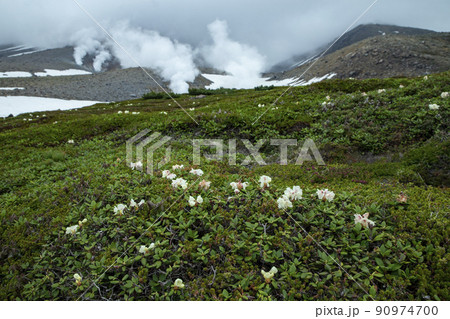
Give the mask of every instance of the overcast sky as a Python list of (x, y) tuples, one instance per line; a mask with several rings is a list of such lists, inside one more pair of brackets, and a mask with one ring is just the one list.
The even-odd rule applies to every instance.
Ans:
[[(162, 35), (181, 42), (190, 44), (194, 47), (211, 42), (208, 32), (207, 25), (218, 19), (227, 21), (230, 39), (253, 46), (272, 63), (315, 48), (336, 38), (374, 1), (371, 0), (225, 0), (78, 0), (88, 11), (102, 23), (111, 25), (118, 21), (128, 20), (130, 25), (157, 31)], [(0, 0), (0, 43), (24, 42), (28, 44), (54, 47), (67, 44), (72, 34), (83, 28), (94, 26), (73, 0)], [(367, 14), (357, 23), (384, 23), (424, 28), (440, 31), (450, 31), (450, 0), (379, 0)]]

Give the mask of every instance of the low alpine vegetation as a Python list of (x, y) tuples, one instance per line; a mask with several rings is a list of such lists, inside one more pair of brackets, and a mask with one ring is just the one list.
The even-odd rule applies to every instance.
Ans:
[[(145, 99), (97, 105), (73, 111), (60, 111), (21, 115), (0, 121), (1, 174), (0, 183), (1, 297), (5, 300), (401, 300), (448, 300), (448, 218), (446, 213), (450, 205), (448, 165), (449, 72), (414, 79), (354, 80), (330, 80), (309, 86), (292, 88), (277, 100), (287, 88), (209, 91), (200, 89), (176, 97), (189, 116), (161, 93), (150, 93)], [(126, 141), (144, 129), (172, 137), (170, 162), (162, 148), (154, 153), (154, 174), (147, 174), (146, 159), (127, 161)], [(192, 139), (226, 139), (225, 154), (236, 141), (237, 157), (219, 159), (201, 158), (201, 165), (192, 161)], [(322, 166), (309, 159), (295, 166), (304, 139), (314, 140), (326, 164)], [(288, 147), (287, 164), (280, 160), (280, 147), (269, 144), (269, 139), (295, 139), (300, 143)], [(257, 147), (260, 140), (268, 141), (259, 148), (264, 165), (257, 165), (245, 144)], [(214, 147), (201, 146), (202, 155), (214, 154)], [(262, 111), (267, 113), (253, 126)]]

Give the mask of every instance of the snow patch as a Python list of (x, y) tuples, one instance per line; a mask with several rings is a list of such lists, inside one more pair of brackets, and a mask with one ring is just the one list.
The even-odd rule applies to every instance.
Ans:
[(307, 81), (303, 80), (304, 79), (298, 80), (296, 80), (293, 86), (306, 86), (311, 84), (320, 82), (327, 79), (330, 79), (337, 75), (336, 73), (332, 73), (328, 74), (323, 75), (325, 76), (319, 77), (315, 77)]
[(0, 87), (0, 90), (23, 90), (26, 88), (20, 87)]
[(44, 72), (38, 72), (34, 73), (35, 75), (40, 77), (47, 76), (61, 76), (80, 75), (86, 75), (91, 74), (93, 73), (84, 70), (74, 69), (62, 70), (44, 69)]
[(24, 77), (31, 77), (32, 75), (32, 74), (28, 72), (16, 71), (11, 71), (7, 72), (0, 72), (0, 78), (7, 78)]
[(24, 52), (11, 55), (8, 56), (8, 58), (12, 57), (16, 57), (24, 55), (31, 54), (43, 51), (45, 50), (43, 49), (39, 50), (36, 50)]
[(209, 80), (214, 82), (205, 88), (209, 89), (230, 88), (245, 89), (249, 89), (258, 86), (304, 86), (319, 82), (324, 80), (333, 78), (336, 74), (331, 72), (331, 74), (327, 74), (321, 77), (315, 77), (307, 81), (295, 78), (291, 78), (282, 80), (269, 80), (269, 78), (257, 78), (250, 82), (246, 78), (246, 81), (242, 82), (239, 77), (231, 75), (206, 74), (202, 74), (202, 76)]
[(11, 114), (15, 116), (22, 113), (45, 111), (61, 110), (65, 110), (83, 107), (93, 105), (97, 103), (102, 103), (104, 102), (94, 101), (70, 100), (64, 100), (60, 99), (36, 97), (24, 96), (7, 96), (5, 97), (0, 97), (0, 116), (5, 117)]
[(34, 48), (27, 46), (23, 45), (19, 45), (17, 46), (11, 47), (4, 49), (0, 50), (0, 52), (8, 51), (12, 51), (27, 50), (32, 49)]

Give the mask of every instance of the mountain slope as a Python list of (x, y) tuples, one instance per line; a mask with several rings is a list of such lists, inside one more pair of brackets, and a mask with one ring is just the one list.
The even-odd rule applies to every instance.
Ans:
[(433, 73), (446, 71), (450, 69), (450, 33), (432, 33), (424, 35), (390, 34), (380, 35), (363, 40), (326, 55), (319, 59), (311, 61), (273, 78), (280, 79), (298, 77), (302, 74), (314, 63), (304, 76), (307, 79), (329, 73), (336, 73), (337, 78), (346, 78), (351, 77), (363, 79), (368, 78), (385, 78), (399, 76), (418, 76)]
[(314, 50), (297, 55), (285, 61), (283, 61), (275, 65), (271, 68), (271, 72), (282, 72), (302, 65), (311, 60), (318, 57), (327, 49), (326, 55), (327, 55), (358, 42), (375, 36), (391, 34), (396, 35), (396, 34), (405, 35), (427, 35), (437, 33), (434, 31), (409, 27), (402, 27), (393, 25), (373, 24), (361, 24), (342, 35), (333, 45), (333, 41)]

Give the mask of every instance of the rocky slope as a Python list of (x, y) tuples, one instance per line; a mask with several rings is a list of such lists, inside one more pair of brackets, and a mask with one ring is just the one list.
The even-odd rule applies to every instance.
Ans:
[(280, 74), (274, 75), (273, 79), (280, 79), (298, 77), (310, 68), (304, 75), (305, 80), (329, 73), (336, 73), (337, 78), (347, 78), (351, 77), (360, 79), (373, 78), (384, 78), (400, 76), (418, 76), (450, 70), (450, 33), (430, 33), (422, 35), (392, 34), (381, 34), (344, 47), (319, 59), (311, 61)]
[[(150, 91), (161, 91), (161, 88), (139, 68), (131, 68), (127, 69), (121, 69), (89, 75), (83, 75), (48, 77), (10, 78), (0, 79), (0, 87), (20, 87), (25, 89), (19, 90), (6, 91), (0, 90), (0, 96), (12, 95), (50, 97), (54, 98), (84, 100), (109, 101), (118, 101), (137, 98)], [(211, 83), (211, 82), (202, 76), (198, 76), (191, 87), (203, 87)], [(150, 70), (146, 70), (152, 77), (166, 89), (168, 84), (162, 80), (160, 76)]]

